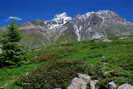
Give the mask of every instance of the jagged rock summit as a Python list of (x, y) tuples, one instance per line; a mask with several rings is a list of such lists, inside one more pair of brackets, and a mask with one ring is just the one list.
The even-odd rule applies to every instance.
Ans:
[[(64, 12), (60, 14), (55, 15), (53, 19), (44, 21), (42, 20), (37, 20), (30, 22), (20, 24), (20, 27), (21, 29), (24, 33), (24, 37), (22, 41), (22, 43), (30, 47), (37, 47), (42, 45), (51, 44), (58, 42), (68, 42), (73, 41), (92, 40), (96, 39), (105, 40), (109, 40), (110, 37), (124, 36), (127, 35), (133, 35), (133, 23), (127, 21), (120, 16), (114, 12), (109, 10), (100, 10), (102, 11), (92, 12), (88, 12), (82, 15), (78, 15), (74, 18), (68, 16), (66, 12)], [(2, 27), (1, 26), (0, 30), (2, 30), (6, 28)]]

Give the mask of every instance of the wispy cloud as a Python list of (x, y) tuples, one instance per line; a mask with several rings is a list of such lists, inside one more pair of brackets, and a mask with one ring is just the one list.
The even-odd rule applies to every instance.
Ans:
[(18, 17), (12, 16), (11, 16), (7, 19), (10, 20), (18, 20), (19, 21), (23, 19)]

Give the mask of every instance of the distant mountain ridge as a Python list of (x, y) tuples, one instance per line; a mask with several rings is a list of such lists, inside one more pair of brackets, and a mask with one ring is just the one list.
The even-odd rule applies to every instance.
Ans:
[[(42, 45), (50, 44), (58, 42), (63, 42), (78, 41), (85, 40), (104, 39), (108, 39), (111, 37), (122, 36), (129, 35), (133, 35), (133, 23), (127, 21), (117, 14), (115, 12), (107, 10), (100, 10), (102, 11), (93, 12), (89, 12), (85, 14), (81, 15), (78, 15), (74, 18), (71, 17), (67, 15), (67, 13), (63, 12), (65, 13), (58, 14), (51, 20), (44, 21), (42, 20), (38, 20), (30, 22), (20, 24), (20, 28), (24, 33), (24, 37), (22, 41), (24, 44), (29, 46), (29, 47), (33, 46), (35, 47), (39, 45), (41, 46)], [(4, 28), (0, 28), (1, 29), (3, 29)]]

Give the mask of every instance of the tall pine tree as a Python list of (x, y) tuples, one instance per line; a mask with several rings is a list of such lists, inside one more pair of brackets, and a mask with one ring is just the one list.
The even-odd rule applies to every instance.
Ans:
[(2, 47), (2, 53), (0, 61), (0, 65), (3, 66), (14, 65), (18, 65), (21, 61), (25, 59), (25, 56), (23, 50), (23, 46), (21, 46), (19, 42), (20, 42), (21, 38), (21, 34), (19, 29), (16, 23), (14, 22), (12, 22), (8, 27), (8, 31), (4, 36), (3, 34)]

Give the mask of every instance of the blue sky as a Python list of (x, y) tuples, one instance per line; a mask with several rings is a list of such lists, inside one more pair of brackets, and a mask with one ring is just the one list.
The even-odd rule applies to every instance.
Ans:
[(12, 16), (18, 17), (24, 19), (18, 22), (25, 22), (34, 20), (38, 19), (42, 19), (44, 20), (49, 19), (53, 17), (53, 15), (64, 12), (65, 12), (69, 13), (67, 14), (73, 17), (78, 14), (82, 14), (90, 11), (107, 10), (112, 10), (114, 11), (123, 17), (130, 21), (133, 21), (133, 0), (0, 0), (0, 25), (6, 25), (8, 23), (8, 19), (11, 15)]

